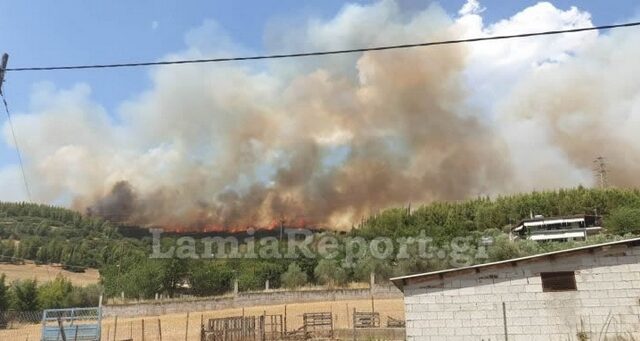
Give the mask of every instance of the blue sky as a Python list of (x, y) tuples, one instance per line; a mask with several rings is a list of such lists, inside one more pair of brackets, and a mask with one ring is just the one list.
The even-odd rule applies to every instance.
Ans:
[[(265, 50), (263, 43), (266, 28), (275, 23), (290, 23), (295, 30), (295, 21), (310, 17), (331, 18), (345, 5), (343, 1), (330, 0), (316, 1), (280, 0), (248, 1), (244, 0), (222, 1), (153, 1), (149, 0), (131, 1), (116, 0), (112, 1), (14, 1), (2, 0), (0, 15), (0, 52), (7, 52), (11, 55), (10, 66), (16, 67), (157, 60), (166, 54), (184, 49), (184, 37), (186, 32), (200, 25), (207, 19), (213, 19), (239, 44), (259, 53)], [(52, 82), (57, 88), (64, 88), (80, 82), (88, 84), (92, 90), (92, 99), (111, 111), (123, 101), (151, 86), (147, 68), (9, 73), (4, 87), (14, 114), (28, 110), (29, 95), (34, 84), (44, 81)], [(574, 5), (592, 14), (595, 25), (624, 21), (638, 14), (638, 2), (634, 0), (603, 1), (599, 0), (580, 1), (556, 0), (551, 3), (564, 10)], [(512, 15), (538, 1), (483, 0), (482, 5), (487, 8), (483, 15), (486, 22), (494, 22)], [(0, 167), (17, 162), (15, 151), (6, 146), (3, 140), (0, 144)], [(465, 0), (448, 0), (439, 2), (452, 15), (464, 4)], [(399, 0), (400, 5), (408, 9), (426, 7), (431, 1)], [(0, 127), (6, 118), (2, 114)], [(27, 135), (19, 139), (29, 139)]]

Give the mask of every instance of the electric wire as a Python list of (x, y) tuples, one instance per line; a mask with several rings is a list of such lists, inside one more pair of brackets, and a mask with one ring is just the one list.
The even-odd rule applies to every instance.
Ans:
[(167, 61), (143, 62), (100, 64), (76, 65), (59, 66), (25, 67), (7, 68), (6, 72), (35, 71), (70, 70), (137, 67), (167, 65), (210, 63), (240, 61), (289, 58), (332, 55), (377, 51), (401, 49), (455, 44), (499, 40), (522, 38), (584, 32), (640, 26), (640, 22), (630, 22), (628, 23), (560, 30), (556, 30), (486, 37), (481, 37), (453, 40), (438, 41), (409, 44), (392, 45), (338, 50), (307, 52), (283, 54), (278, 54), (232, 57), (213, 58), (205, 59), (190, 59)]
[(26, 174), (23, 161), (21, 150), (16, 136), (14, 127), (13, 123), (8, 104), (7, 103), (4, 92), (0, 92), (4, 106), (8, 122), (12, 136), (13, 140), (17, 153), (20, 168), (28, 200), (30, 202), (32, 201), (30, 188)]

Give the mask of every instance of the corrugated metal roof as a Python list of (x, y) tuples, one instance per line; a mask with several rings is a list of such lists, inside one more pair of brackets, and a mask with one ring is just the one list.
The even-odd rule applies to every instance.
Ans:
[(640, 238), (632, 238), (634, 239), (629, 239), (605, 243), (591, 245), (546, 253), (535, 255), (511, 259), (507, 260), (464, 267), (454, 268), (443, 270), (397, 277), (390, 279), (396, 286), (402, 290), (406, 280), (421, 278), (427, 279), (430, 277), (443, 277), (444, 275), (453, 276), (459, 273), (463, 273), (469, 270), (473, 270), (480, 271), (484, 268), (492, 267), (501, 265), (512, 264), (519, 262), (550, 257), (565, 254), (592, 250), (605, 247), (618, 245), (631, 244), (640, 245)]

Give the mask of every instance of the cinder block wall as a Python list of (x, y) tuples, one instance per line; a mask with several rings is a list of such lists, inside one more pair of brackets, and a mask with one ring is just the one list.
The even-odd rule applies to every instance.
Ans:
[[(328, 289), (324, 290), (292, 290), (240, 293), (236, 296), (216, 297), (209, 297), (193, 299), (162, 301), (163, 300), (136, 303), (107, 305), (103, 307), (103, 316), (108, 317), (117, 316), (122, 317), (151, 316), (175, 313), (182, 313), (200, 311), (207, 311), (234, 308), (307, 302), (367, 299), (371, 297), (371, 289)], [(394, 286), (374, 286), (373, 294), (376, 299), (395, 298), (402, 298), (402, 293)]]
[[(625, 340), (640, 339), (640, 247), (617, 246), (607, 250), (572, 256), (559, 256), (541, 261), (518, 262), (517, 266), (508, 265), (501, 268), (422, 282), (405, 286), (405, 314), (407, 322), (407, 340), (505, 340), (503, 312), (503, 301), (505, 305), (508, 340), (580, 340), (577, 333), (582, 333), (591, 340), (599, 340), (601, 335), (611, 337), (621, 336)], [(543, 292), (540, 272), (575, 271), (577, 291), (555, 292)]]

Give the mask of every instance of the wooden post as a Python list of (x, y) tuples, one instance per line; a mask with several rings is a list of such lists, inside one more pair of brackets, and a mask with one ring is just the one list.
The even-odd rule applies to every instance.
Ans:
[(201, 331), (200, 336), (201, 334), (201, 340), (203, 340), (205, 335), (205, 331), (203, 319), (203, 314), (201, 314)]
[(132, 339), (133, 339), (133, 323), (134, 322), (130, 321), (130, 333), (129, 338)]
[(349, 306), (347, 302), (346, 305), (346, 320), (345, 318), (347, 325), (347, 329), (349, 326), (349, 320), (350, 322), (349, 315)]
[(118, 317), (116, 314), (114, 324), (114, 330), (113, 341), (116, 341), (117, 327)]
[(189, 312), (187, 312), (186, 320), (185, 337), (185, 341), (189, 340), (188, 339), (189, 322)]
[(502, 302), (503, 315), (504, 331), (505, 341), (508, 341), (508, 337), (507, 322), (506, 311), (506, 307), (505, 302)]
[(286, 336), (287, 330), (287, 306), (285, 303), (284, 308), (284, 317), (283, 328)]
[(62, 324), (62, 320), (59, 315), (58, 318), (58, 328), (60, 328), (60, 336), (62, 339), (62, 341), (67, 341), (67, 337), (68, 336), (64, 335), (64, 326)]
[(157, 319), (158, 325), (158, 330), (159, 340), (162, 341), (162, 337), (161, 322), (160, 318)]
[(144, 341), (145, 339), (145, 330), (144, 319), (142, 319), (141, 324), (142, 329), (141, 330), (141, 340)]
[(78, 335), (79, 325), (76, 325), (74, 337), (74, 341), (77, 341)]
[(266, 311), (267, 310), (263, 311), (262, 320), (262, 336), (261, 340), (264, 341), (266, 340)]
[(333, 315), (334, 317), (333, 312), (333, 306), (332, 304), (331, 321), (331, 333), (330, 338), (333, 339), (334, 337), (334, 324)]
[(356, 341), (356, 309), (354, 306), (353, 311), (352, 317), (353, 333), (353, 341)]

